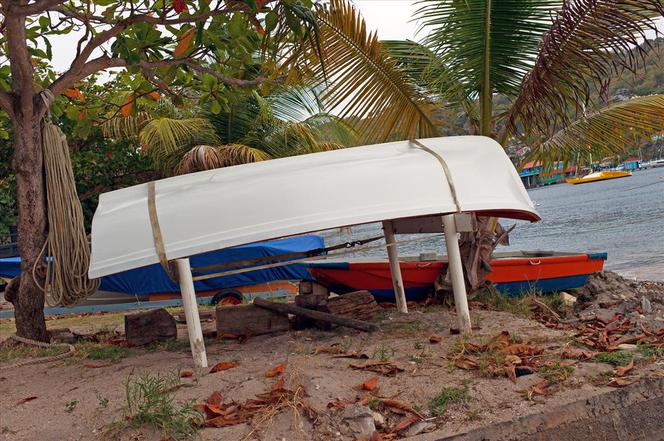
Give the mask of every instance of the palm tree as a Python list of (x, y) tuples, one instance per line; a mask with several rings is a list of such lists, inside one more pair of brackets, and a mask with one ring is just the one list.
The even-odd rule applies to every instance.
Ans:
[[(300, 58), (299, 66), (303, 76), (323, 89), (323, 99), (363, 135), (375, 141), (424, 137), (440, 133), (440, 125), (432, 116), (437, 106), (465, 115), (469, 132), (493, 137), (506, 147), (510, 142), (531, 146), (531, 156), (550, 164), (592, 151), (607, 154), (620, 153), (637, 139), (662, 130), (664, 118), (664, 95), (646, 96), (611, 105), (605, 97), (610, 77), (641, 68), (647, 31), (658, 31), (654, 20), (664, 14), (664, 3), (660, 0), (422, 0), (414, 18), (419, 20), (426, 35), (420, 42), (406, 41), (380, 42), (375, 33), (369, 33), (360, 15), (347, 0), (331, 0), (328, 7), (318, 8), (319, 35), (326, 41), (319, 52), (313, 47)], [(495, 228), (495, 222), (485, 222), (486, 228)], [(498, 99), (505, 105), (496, 107)]]

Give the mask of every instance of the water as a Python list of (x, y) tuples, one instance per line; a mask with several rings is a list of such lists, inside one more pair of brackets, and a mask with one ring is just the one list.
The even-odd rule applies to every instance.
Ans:
[[(547, 250), (571, 252), (608, 252), (608, 258), (605, 268), (619, 273), (627, 277), (645, 280), (664, 280), (664, 168), (633, 172), (633, 177), (577, 185), (559, 184), (532, 190), (528, 192), (543, 220), (535, 224), (519, 221), (502, 220), (506, 227), (516, 222), (517, 226), (510, 236), (511, 250)], [(417, 255), (421, 252), (444, 252), (444, 243), (441, 235), (405, 236), (397, 237), (398, 242), (408, 242), (399, 245), (400, 255)], [(352, 232), (329, 231), (324, 234), (327, 245), (350, 240), (378, 236), (382, 234), (378, 224), (353, 227)], [(368, 245), (375, 248), (348, 257), (362, 256), (385, 257), (383, 242), (374, 242)]]
[(543, 220), (536, 224), (519, 223), (511, 238), (513, 246), (522, 249), (549, 249), (559, 251), (570, 251), (609, 252), (605, 268), (618, 272), (626, 276), (652, 280), (664, 280), (664, 168), (633, 172), (631, 177), (578, 185), (561, 184), (530, 190), (529, 195), (536, 203)]

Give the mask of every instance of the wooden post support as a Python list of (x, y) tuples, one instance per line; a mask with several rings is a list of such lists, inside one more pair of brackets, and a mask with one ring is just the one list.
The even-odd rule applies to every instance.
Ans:
[(178, 276), (182, 298), (191, 350), (195, 366), (201, 368), (207, 368), (208, 364), (196, 298), (191, 271), (190, 263), (187, 257), (182, 259), (177, 259)]
[(392, 221), (383, 221), (383, 227), (389, 261), (390, 268), (398, 312), (403, 313), (408, 313), (406, 298), (399, 262), (398, 253), (394, 232), (394, 226)]
[(443, 222), (445, 239), (453, 289), (454, 297), (458, 319), (459, 327), (461, 333), (467, 335), (471, 333), (471, 323), (466, 292), (463, 270), (455, 221), (455, 216), (451, 214), (443, 216)]

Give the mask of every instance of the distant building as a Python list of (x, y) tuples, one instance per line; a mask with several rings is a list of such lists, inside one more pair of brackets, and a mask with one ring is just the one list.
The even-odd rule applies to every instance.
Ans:
[(534, 162), (532, 161), (524, 165), (519, 175), (523, 183), (526, 188), (531, 188), (563, 182), (566, 177), (573, 176), (576, 172), (576, 166), (573, 165), (568, 167), (563, 171), (562, 169), (564, 165), (562, 161), (558, 162), (552, 169), (550, 168), (543, 169), (541, 162)]
[(639, 158), (634, 157), (630, 157), (630, 158), (625, 159), (622, 164), (624, 170), (635, 170), (639, 168), (640, 167), (641, 159)]

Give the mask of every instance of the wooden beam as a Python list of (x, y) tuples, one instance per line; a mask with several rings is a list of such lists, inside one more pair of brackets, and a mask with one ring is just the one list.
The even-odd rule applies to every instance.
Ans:
[(335, 324), (368, 332), (376, 331), (378, 328), (375, 324), (318, 311), (302, 308), (289, 303), (278, 303), (259, 298), (253, 300), (253, 304), (259, 307), (279, 312), (283, 314), (292, 314)]

